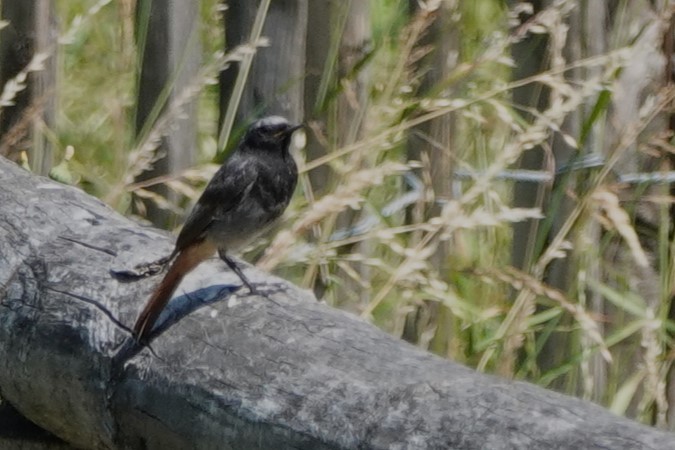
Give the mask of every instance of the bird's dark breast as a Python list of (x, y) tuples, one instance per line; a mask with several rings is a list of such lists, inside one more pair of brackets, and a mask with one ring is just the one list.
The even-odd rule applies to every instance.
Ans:
[(288, 161), (278, 157), (270, 160), (263, 159), (258, 161), (257, 174), (256, 180), (252, 185), (242, 202), (224, 216), (216, 217), (210, 231), (212, 238), (227, 250), (235, 250), (246, 245), (267, 229), (281, 216), (288, 205), (294, 191), (297, 181), (297, 168), (292, 160)]
[(295, 165), (292, 161), (288, 162), (284, 160), (282, 164), (277, 161), (278, 167), (263, 167), (259, 174), (257, 182), (253, 189), (259, 194), (252, 196), (258, 199), (263, 210), (269, 211), (271, 221), (280, 216), (288, 205), (295, 189), (297, 181), (297, 169)]

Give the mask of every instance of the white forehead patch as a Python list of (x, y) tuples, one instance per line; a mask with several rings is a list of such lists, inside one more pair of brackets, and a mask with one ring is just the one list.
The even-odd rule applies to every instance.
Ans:
[(283, 117), (279, 116), (270, 116), (260, 119), (254, 123), (254, 128), (261, 127), (273, 127), (283, 125), (287, 125), (289, 124), (288, 120)]

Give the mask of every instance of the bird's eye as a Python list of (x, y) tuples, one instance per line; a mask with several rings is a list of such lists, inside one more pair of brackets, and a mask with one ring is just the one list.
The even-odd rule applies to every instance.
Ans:
[(284, 127), (278, 126), (268, 126), (264, 128), (263, 133), (269, 136), (274, 137), (279, 137), (284, 131)]
[(266, 126), (263, 131), (266, 135), (272, 136), (276, 136), (283, 132), (285, 127), (281, 126), (273, 125), (275, 126)]

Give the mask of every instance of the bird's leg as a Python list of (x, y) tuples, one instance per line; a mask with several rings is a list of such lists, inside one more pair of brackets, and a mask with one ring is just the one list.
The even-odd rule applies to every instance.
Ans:
[(228, 266), (240, 279), (243, 283), (249, 290), (251, 294), (256, 295), (261, 295), (253, 285), (249, 281), (238, 266), (233, 259), (232, 259), (227, 255), (225, 250), (219, 248), (218, 253), (219, 256)]

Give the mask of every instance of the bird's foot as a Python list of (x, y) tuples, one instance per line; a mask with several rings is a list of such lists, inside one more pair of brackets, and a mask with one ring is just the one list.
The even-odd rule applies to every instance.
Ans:
[(167, 263), (171, 260), (172, 256), (166, 256), (154, 261), (138, 264), (132, 268), (128, 269), (118, 269), (114, 268), (110, 270), (116, 277), (124, 279), (132, 280), (149, 277), (161, 272), (166, 268)]

